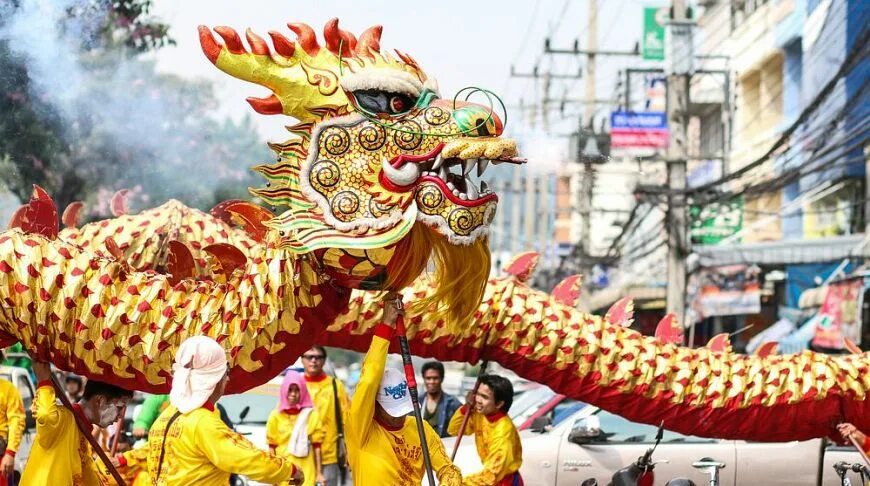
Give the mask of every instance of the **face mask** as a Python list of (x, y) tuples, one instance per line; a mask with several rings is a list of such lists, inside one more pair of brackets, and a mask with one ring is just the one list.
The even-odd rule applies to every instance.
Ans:
[(101, 408), (99, 418), (99, 426), (104, 427), (110, 425), (116, 421), (120, 412), (118, 406), (111, 404), (107, 404), (105, 407)]

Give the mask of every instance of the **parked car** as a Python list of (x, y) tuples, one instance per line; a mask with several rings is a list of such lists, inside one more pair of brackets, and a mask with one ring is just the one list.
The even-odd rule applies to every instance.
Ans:
[(30, 374), (29, 370), (20, 367), (10, 366), (0, 366), (0, 378), (8, 381), (14, 384), (21, 395), (23, 404), (25, 410), (26, 426), (22, 440), (15, 458), (15, 470), (20, 473), (23, 469), (27, 461), (32, 444), (35, 431), (35, 421), (31, 409), (35, 395), (35, 387)]
[[(593, 406), (584, 406), (553, 425), (547, 425), (547, 416), (543, 415), (527, 430), (520, 432), (523, 448), (523, 465), (521, 471), (526, 486), (577, 486), (586, 479), (595, 478), (599, 484), (607, 484), (615, 471), (633, 462), (653, 443), (657, 427), (636, 423)], [(701, 484), (704, 476), (690, 465), (705, 456), (727, 464), (720, 474), (721, 485), (810, 485), (835, 486), (840, 484), (832, 466), (836, 461), (861, 462), (861, 456), (853, 449), (833, 445), (822, 439), (781, 443), (760, 443), (702, 438), (666, 431), (656, 453), (656, 459), (670, 462), (656, 466), (656, 477), (663, 481), (678, 476), (688, 477)], [(464, 439), (455, 463), (466, 473), (479, 470), (481, 466), (472, 440)], [(448, 450), (452, 450), (454, 438), (449, 438), (444, 441)], [(562, 399), (561, 403), (564, 407), (568, 402)]]

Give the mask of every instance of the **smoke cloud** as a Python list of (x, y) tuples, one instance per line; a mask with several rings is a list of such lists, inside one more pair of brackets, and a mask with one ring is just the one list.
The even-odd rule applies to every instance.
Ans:
[[(6, 1), (0, 8), (0, 41), (6, 41), (11, 52), (27, 65), (29, 95), (50, 105), (63, 122), (62, 137), (77, 151), (70, 156), (89, 163), (69, 167), (92, 185), (86, 192), (92, 195), (142, 185), (144, 198), (150, 194), (155, 198), (177, 197), (189, 204), (202, 206), (214, 203), (214, 191), (230, 186), (241, 190), (258, 180), (248, 172), (248, 167), (269, 160), (269, 152), (257, 138), (249, 119), (240, 123), (215, 119), (211, 113), (218, 108), (210, 85), (155, 72), (154, 63), (135, 54), (122, 45), (105, 48), (105, 25), (111, 2), (95, 0), (26, 0), (15, 7)], [(154, 200), (149, 204), (160, 204), (163, 200)], [(139, 205), (150, 203), (142, 198)]]

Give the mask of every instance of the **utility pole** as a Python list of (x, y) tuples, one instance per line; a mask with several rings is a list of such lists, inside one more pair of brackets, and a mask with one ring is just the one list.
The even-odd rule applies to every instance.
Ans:
[[(588, 23), (587, 40), (588, 48), (586, 68), (585, 105), (585, 112), (578, 128), (578, 138), (584, 129), (584, 122), (588, 127), (591, 135), (595, 110), (596, 88), (596, 51), (598, 47), (597, 39), (598, 11), (597, 0), (588, 0)], [(581, 215), (581, 260), (582, 264), (581, 271), (585, 277), (583, 282), (589, 282), (592, 268), (588, 260), (591, 253), (591, 217), (593, 202), (593, 160), (589, 157), (582, 157), (583, 168), (581, 194), (579, 208)], [(589, 310), (588, 291), (583, 291), (581, 295), (580, 303), (582, 308)], [(578, 144), (578, 148), (582, 154), (582, 148)]]
[[(685, 260), (688, 253), (687, 226), (687, 201), (684, 191), (686, 187), (688, 149), (687, 144), (687, 130), (689, 114), (689, 80), (692, 67), (691, 34), (684, 29), (691, 29), (687, 16), (685, 0), (672, 0), (671, 9), (672, 18), (668, 26), (671, 47), (666, 54), (667, 92), (667, 118), (669, 126), (669, 143), (667, 153), (667, 174), (669, 191), (668, 196), (667, 227), (668, 256), (667, 263), (667, 312), (674, 314), (681, 325), (685, 324), (687, 269)], [(690, 341), (694, 333), (690, 331)]]

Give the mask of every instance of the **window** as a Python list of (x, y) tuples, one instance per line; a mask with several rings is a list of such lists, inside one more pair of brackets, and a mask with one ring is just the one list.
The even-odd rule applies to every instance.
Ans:
[(19, 376), (17, 383), (17, 387), (21, 395), (23, 404), (25, 410), (30, 410), (32, 405), (34, 396), (33, 391), (31, 387), (30, 382), (25, 376)]
[[(603, 442), (610, 443), (654, 443), (657, 431), (657, 427), (649, 425), (635, 423), (615, 414), (600, 410), (597, 414), (600, 421)], [(716, 442), (716, 440), (683, 435), (678, 433), (665, 430), (661, 444), (672, 443), (707, 443)]]

